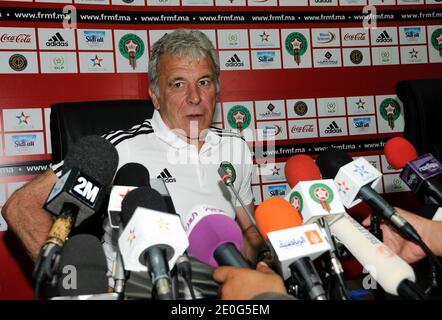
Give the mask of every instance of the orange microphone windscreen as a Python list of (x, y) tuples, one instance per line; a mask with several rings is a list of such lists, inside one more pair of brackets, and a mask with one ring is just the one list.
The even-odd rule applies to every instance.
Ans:
[(274, 197), (262, 202), (255, 210), (255, 217), (258, 228), (265, 240), (268, 240), (267, 233), (269, 232), (281, 230), (302, 225), (302, 219), (297, 209), (294, 208), (289, 202), (282, 198)]
[(385, 156), (388, 162), (392, 168), (397, 170), (402, 168), (409, 162), (416, 159), (418, 157), (417, 152), (413, 145), (406, 139), (401, 137), (394, 137), (386, 142), (384, 149)]
[(293, 188), (298, 182), (303, 181), (317, 180), (322, 179), (319, 167), (316, 164), (313, 159), (309, 156), (300, 154), (291, 157), (287, 162), (285, 168), (285, 173), (286, 179), (290, 187)]

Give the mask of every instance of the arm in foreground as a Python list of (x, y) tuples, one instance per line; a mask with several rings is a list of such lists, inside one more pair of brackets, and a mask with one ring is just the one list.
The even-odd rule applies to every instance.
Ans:
[(51, 215), (43, 207), (48, 195), (57, 179), (57, 175), (50, 169), (42, 174), (37, 176), (21, 188), (14, 192), (9, 198), (2, 209), (2, 214), (8, 224), (9, 228), (15, 233), (23, 244), (26, 251), (34, 262), (37, 258), (41, 247), (45, 242), (50, 229), (53, 223)]
[(220, 283), (219, 297), (224, 300), (274, 299), (283, 300), (291, 300), (295, 298), (287, 294), (282, 278), (264, 263), (260, 261), (255, 270), (243, 268), (226, 266), (218, 267), (214, 272), (213, 276), (214, 280)]

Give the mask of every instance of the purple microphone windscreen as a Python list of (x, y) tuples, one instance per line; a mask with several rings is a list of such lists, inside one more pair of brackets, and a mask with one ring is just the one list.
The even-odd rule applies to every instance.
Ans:
[(191, 232), (188, 236), (189, 242), (188, 252), (198, 260), (214, 267), (219, 267), (214, 257), (215, 250), (221, 245), (225, 243), (233, 243), (237, 249), (240, 250), (242, 246), (243, 238), (241, 230), (238, 224), (231, 218), (222, 214), (213, 214), (202, 218), (193, 228)]

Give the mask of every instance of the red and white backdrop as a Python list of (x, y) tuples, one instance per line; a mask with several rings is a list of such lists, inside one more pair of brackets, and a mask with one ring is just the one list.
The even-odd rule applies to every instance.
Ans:
[[(407, 202), (406, 189), (395, 171), (388, 166), (382, 152), (384, 142), (393, 136), (400, 135), (404, 127), (402, 104), (395, 95), (395, 85), (399, 80), (440, 77), (442, 73), (442, 0), (157, 0), (23, 0), (0, 2), (0, 206), (19, 187), (46, 169), (52, 157), (49, 127), (50, 105), (57, 102), (147, 98), (147, 68), (149, 51), (155, 41), (170, 30), (180, 27), (200, 29), (208, 35), (220, 53), (222, 73), (221, 80), (222, 91), (214, 121), (219, 127), (236, 128), (239, 120), (250, 133), (248, 141), (253, 146), (259, 128), (266, 136), (275, 136), (276, 144), (274, 151), (268, 154), (270, 175), (259, 175), (260, 165), (256, 165), (253, 188), (257, 203), (272, 196), (284, 196), (288, 189), (284, 175), (284, 165), (288, 157), (300, 153), (315, 155), (327, 146), (336, 146), (355, 156), (365, 156), (385, 175), (377, 191)], [(7, 225), (0, 215), (0, 298), (31, 298), (30, 264), (17, 241), (7, 230)]]

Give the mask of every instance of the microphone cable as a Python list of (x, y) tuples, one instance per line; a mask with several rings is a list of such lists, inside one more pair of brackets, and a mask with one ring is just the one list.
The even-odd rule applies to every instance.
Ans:
[(56, 246), (48, 246), (44, 251), (40, 253), (36, 263), (40, 265), (40, 269), (38, 273), (34, 273), (36, 281), (35, 282), (34, 296), (34, 300), (39, 300), (41, 295), (42, 287), (45, 281), (45, 280), (52, 281), (54, 274), (55, 269), (56, 269), (59, 262), (60, 256), (60, 248)]
[(320, 218), (318, 221), (320, 226), (323, 228), (329, 241), (330, 246), (329, 255), (329, 262), (330, 268), (335, 276), (337, 280), (340, 294), (343, 300), (351, 300), (347, 292), (343, 274), (344, 272), (338, 258), (337, 250), (334, 238), (331, 233), (328, 222), (324, 218)]
[(431, 275), (431, 282), (429, 286), (425, 291), (426, 294), (430, 294), (431, 290), (433, 289), (440, 288), (440, 283), (442, 271), (442, 265), (439, 259), (425, 243), (421, 238), (418, 243), (419, 245), (427, 255), (429, 258), (430, 267)]
[(192, 267), (189, 259), (187, 255), (188, 254), (184, 254), (178, 258), (176, 264), (176, 268), (179, 274), (183, 277), (188, 288), (189, 289), (192, 300), (196, 300), (196, 297), (192, 282)]

